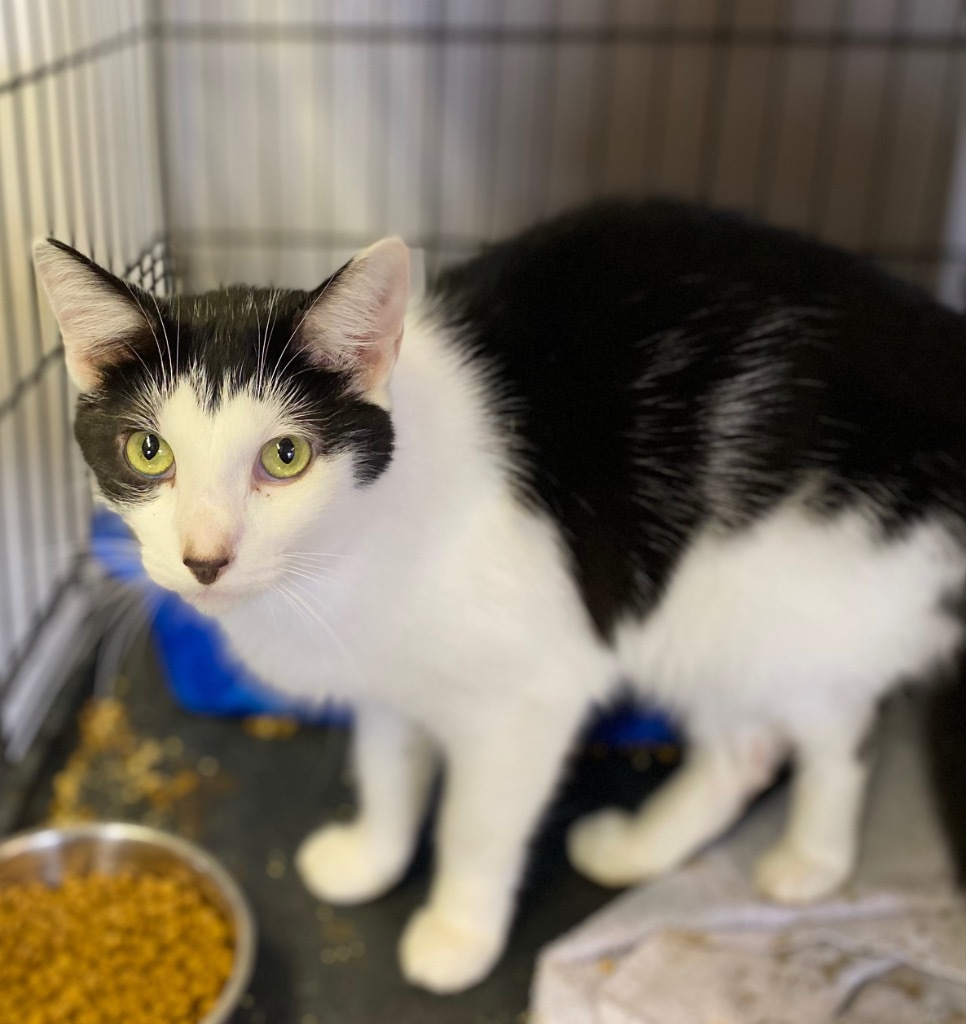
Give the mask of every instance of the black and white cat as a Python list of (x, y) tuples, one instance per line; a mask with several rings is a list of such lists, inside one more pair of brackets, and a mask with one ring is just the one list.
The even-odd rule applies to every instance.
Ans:
[(867, 766), (860, 752), (879, 698), (901, 680), (919, 678), (957, 656), (965, 630), (958, 604), (966, 586), (966, 320), (841, 252), (733, 217), (668, 202), (598, 205), (536, 228), (444, 273), (410, 310), (408, 249), (396, 238), (374, 244), (311, 293), (234, 287), (196, 297), (154, 300), (56, 241), (37, 245), (35, 264), (63, 333), (69, 369), (81, 392), (75, 432), (104, 499), (124, 516), (140, 543), (148, 575), (217, 620), (242, 660), (268, 684), (301, 699), (349, 698), (358, 710), (354, 752), (362, 807), (355, 823), (329, 825), (308, 838), (297, 859), (307, 887), (330, 902), (366, 901), (392, 887), (407, 867), (438, 762), (446, 768), (432, 892), (401, 938), (401, 966), (411, 982), (446, 993), (482, 979), (503, 950), (530, 836), (555, 787), (566, 752), (589, 710), (624, 680), (680, 717), (691, 742), (686, 766), (638, 813), (608, 810), (575, 824), (568, 839), (573, 865), (603, 885), (624, 886), (669, 871), (723, 831), (791, 756), (797, 765), (788, 831), (757, 867), (761, 891), (781, 901), (813, 900), (840, 886), (853, 868)]

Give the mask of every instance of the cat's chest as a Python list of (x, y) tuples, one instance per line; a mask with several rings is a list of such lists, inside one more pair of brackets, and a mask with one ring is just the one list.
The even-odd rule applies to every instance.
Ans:
[(252, 603), (219, 617), (219, 626), (234, 656), (263, 683), (286, 696), (315, 703), (332, 698), (351, 698), (357, 695), (367, 674), (365, 644), (360, 646), (357, 635), (346, 635), (345, 606), (336, 612), (321, 594), (303, 589), (295, 595), (269, 594)]

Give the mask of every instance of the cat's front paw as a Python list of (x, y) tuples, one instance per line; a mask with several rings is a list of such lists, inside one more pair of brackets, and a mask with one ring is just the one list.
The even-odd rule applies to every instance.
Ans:
[(765, 853), (756, 864), (755, 881), (760, 892), (769, 899), (780, 903), (797, 904), (812, 902), (830, 894), (840, 887), (850, 873), (850, 865), (846, 859), (840, 858), (823, 861), (810, 856), (793, 846), (782, 843)]
[(452, 922), (440, 911), (428, 906), (418, 911), (410, 921), (400, 942), (399, 957), (403, 974), (410, 983), (440, 994), (456, 993), (469, 987), (481, 980), (489, 973), (502, 952), (504, 936)]
[(657, 858), (649, 857), (638, 834), (639, 826), (633, 814), (617, 809), (606, 809), (584, 817), (571, 826), (567, 836), (567, 851), (571, 865), (587, 878), (602, 886), (616, 888), (632, 885), (658, 874), (667, 869), (660, 859), (659, 852)]
[(305, 886), (311, 893), (329, 903), (346, 905), (368, 901), (384, 894), (399, 880), (405, 868), (404, 858), (390, 858), (376, 848), (362, 822), (347, 824), (330, 824), (310, 834), (299, 848), (296, 857), (296, 866)]

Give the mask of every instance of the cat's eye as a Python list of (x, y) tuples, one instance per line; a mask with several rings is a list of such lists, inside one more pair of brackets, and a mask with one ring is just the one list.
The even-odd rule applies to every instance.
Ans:
[(301, 437), (285, 435), (274, 439), (263, 446), (260, 455), (260, 465), (270, 477), (281, 480), (294, 478), (303, 472), (310, 462), (312, 452), (310, 444)]
[(144, 431), (136, 431), (130, 435), (125, 445), (125, 455), (130, 466), (141, 475), (152, 478), (164, 477), (174, 465), (174, 454), (165, 440), (156, 434)]

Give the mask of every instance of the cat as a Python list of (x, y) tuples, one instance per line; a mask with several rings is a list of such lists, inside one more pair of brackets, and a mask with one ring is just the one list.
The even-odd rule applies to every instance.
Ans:
[(572, 825), (567, 852), (576, 869), (603, 886), (626, 886), (669, 872), (724, 831), (790, 758), (796, 766), (787, 832), (756, 866), (758, 887), (776, 901), (810, 901), (836, 890), (853, 871), (868, 762), (862, 753), (878, 700), (898, 683), (955, 663), (965, 635), (960, 603), (966, 586), (966, 320), (848, 254), (729, 213), (659, 200), (598, 203), (547, 221), (443, 271), (411, 305), (407, 246), (391, 237), (363, 251), (312, 292), (230, 287), (198, 296), (157, 298), (125, 283), (59, 241), (38, 243), (34, 263), (63, 335), (68, 369), (80, 392), (74, 432), (104, 500), (124, 517), (140, 544), (146, 573), (218, 622), (238, 657), (268, 685), (299, 700), (349, 699), (355, 707), (354, 760), (361, 806), (355, 822), (327, 825), (307, 838), (296, 859), (307, 889), (333, 904), (369, 900), (390, 889), (407, 869), (436, 772), (445, 768), (432, 889), (400, 939), (400, 967), (411, 982), (442, 994), (470, 987), (491, 971), (505, 944), (529, 840), (554, 791), (567, 751), (590, 712), (624, 681), (677, 718), (690, 741), (686, 764), (639, 811), (602, 810)]

